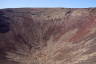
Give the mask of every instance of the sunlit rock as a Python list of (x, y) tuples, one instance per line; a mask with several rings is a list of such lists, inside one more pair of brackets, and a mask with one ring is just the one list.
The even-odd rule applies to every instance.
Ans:
[[(3, 14), (0, 15), (0, 37), (0, 63), (3, 64), (96, 64), (96, 8), (77, 9), (75, 8), (47, 8), (49, 9), (43, 8), (20, 8), (22, 9), (19, 8), (15, 9), (3, 9)], [(6, 19), (10, 18), (9, 20)], [(9, 27), (10, 25), (10, 29)], [(6, 18), (5, 17), (6, 15)]]

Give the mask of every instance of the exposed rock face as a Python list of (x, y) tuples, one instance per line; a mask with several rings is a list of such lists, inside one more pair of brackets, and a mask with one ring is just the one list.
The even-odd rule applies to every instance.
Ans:
[(5, 33), (9, 31), (10, 25), (9, 24), (11, 23), (8, 22), (9, 18), (5, 16), (3, 12), (0, 11), (0, 33)]
[[(33, 9), (27, 8), (23, 8), (19, 9), (4, 9), (0, 10), (7, 18), (6, 19), (4, 18), (3, 20), (9, 20), (4, 23), (4, 27), (5, 25), (9, 26), (4, 28), (5, 31), (3, 34), (1, 31), (0, 36), (0, 64), (96, 64), (96, 8), (77, 9), (73, 9), (69, 8), (70, 9), (62, 8), (51, 8), (53, 9), (47, 8), (42, 9), (36, 8), (38, 9), (32, 8)], [(2, 27), (1, 24), (1, 19), (0, 21), (0, 31)], [(0, 14), (0, 19), (2, 18)], [(5, 29), (8, 29), (7, 32)], [(5, 23), (8, 22), (8, 24)]]

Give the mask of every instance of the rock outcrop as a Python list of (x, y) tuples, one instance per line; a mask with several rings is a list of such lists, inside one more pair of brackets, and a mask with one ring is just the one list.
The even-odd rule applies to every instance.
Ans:
[(1, 9), (0, 12), (0, 64), (96, 64), (96, 8), (85, 8), (81, 9), (75, 8), (40, 8), (19, 8), (15, 9)]
[(0, 12), (0, 33), (4, 33), (8, 32), (10, 27), (10, 23), (8, 22), (9, 18), (5, 16), (6, 15), (2, 12)]

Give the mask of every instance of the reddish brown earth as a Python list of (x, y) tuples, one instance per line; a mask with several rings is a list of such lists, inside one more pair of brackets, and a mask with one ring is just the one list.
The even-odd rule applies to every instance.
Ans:
[(6, 32), (2, 33), (0, 33), (0, 64), (96, 64), (96, 8), (77, 9), (75, 7), (74, 9), (70, 8), (20, 8), (22, 9), (19, 8), (15, 9), (1, 9), (0, 12), (1, 13), (5, 16), (8, 17), (8, 21), (10, 24), (10, 30)]

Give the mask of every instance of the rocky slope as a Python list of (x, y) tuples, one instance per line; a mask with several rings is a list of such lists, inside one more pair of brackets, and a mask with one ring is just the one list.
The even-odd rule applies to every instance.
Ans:
[(96, 8), (77, 9), (75, 7), (74, 9), (70, 8), (30, 8), (18, 8), (16, 9), (1, 9), (0, 12), (0, 64), (96, 64)]

